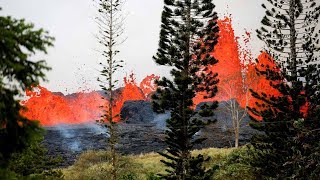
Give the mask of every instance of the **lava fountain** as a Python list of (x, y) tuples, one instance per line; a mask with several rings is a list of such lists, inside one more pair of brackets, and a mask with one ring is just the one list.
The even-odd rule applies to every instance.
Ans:
[[(106, 105), (106, 101), (107, 97), (103, 98), (103, 93), (97, 91), (87, 92), (82, 92), (66, 95), (59, 93), (54, 93), (43, 87), (39, 86), (32, 91), (27, 91), (26, 94), (29, 98), (26, 100), (21, 102), (28, 110), (20, 112), (29, 119), (40, 120), (41, 125), (48, 126), (63, 124), (78, 124), (91, 122), (100, 119), (103, 111), (101, 106)], [(155, 89), (154, 80), (158, 78), (158, 76), (152, 75), (146, 77), (138, 86), (135, 81), (133, 73), (129, 78), (124, 78), (124, 82), (125, 86), (116, 90), (116, 98), (114, 110), (113, 114), (119, 114), (124, 102), (130, 100), (147, 100), (150, 95), (151, 91)]]
[[(270, 82), (262, 76), (257, 76), (257, 69), (262, 69), (266, 67), (261, 64), (275, 67), (274, 61), (270, 61), (270, 57), (265, 53), (261, 53), (258, 57), (258, 64), (253, 59), (250, 50), (240, 47), (238, 40), (239, 38), (235, 36), (232, 24), (231, 17), (227, 17), (218, 21), (220, 29), (218, 42), (212, 54), (219, 62), (208, 69), (218, 73), (218, 77), (220, 81), (218, 84), (218, 94), (212, 99), (204, 99), (205, 93), (198, 93), (193, 100), (195, 105), (201, 102), (217, 100), (218, 101), (226, 101), (235, 98), (242, 107), (250, 106), (254, 107), (257, 100), (251, 96), (248, 89), (252, 89), (258, 93), (263, 92), (274, 95), (280, 95), (277, 91), (270, 86)], [(99, 119), (103, 111), (100, 107), (107, 104), (106, 100), (102, 99), (109, 99), (100, 92), (94, 91), (88, 93), (84, 92), (80, 92), (68, 95), (60, 93), (54, 93), (43, 87), (39, 86), (35, 91), (27, 91), (28, 100), (21, 102), (28, 110), (21, 113), (29, 119), (39, 120), (42, 125), (47, 126), (61, 124), (75, 124), (92, 122)], [(113, 114), (119, 114), (124, 102), (130, 100), (150, 100), (150, 95), (157, 89), (153, 81), (161, 77), (154, 75), (147, 76), (138, 86), (133, 75), (131, 75), (127, 78), (124, 78), (124, 87), (116, 90), (115, 105)], [(251, 33), (246, 33), (247, 38), (244, 43), (248, 43)]]
[[(205, 93), (198, 93), (194, 99), (194, 104), (196, 105), (201, 102), (220, 101), (227, 101), (233, 99), (237, 100), (237, 101), (243, 109), (248, 106), (258, 108), (255, 104), (258, 100), (251, 96), (250, 89), (258, 93), (264, 92), (271, 95), (279, 96), (279, 92), (277, 90), (270, 86), (270, 81), (263, 76), (257, 76), (257, 70), (265, 70), (266, 65), (272, 68), (276, 67), (275, 63), (266, 52), (262, 52), (258, 57), (258, 62), (255, 61), (250, 50), (240, 46), (238, 40), (239, 38), (235, 36), (232, 24), (232, 19), (228, 16), (223, 19), (218, 21), (218, 25), (220, 29), (218, 42), (211, 54), (220, 62), (208, 68), (212, 71), (218, 73), (218, 77), (219, 81), (218, 85), (218, 91), (215, 98), (205, 99)], [(244, 42), (246, 45), (250, 40), (250, 33), (246, 31)]]

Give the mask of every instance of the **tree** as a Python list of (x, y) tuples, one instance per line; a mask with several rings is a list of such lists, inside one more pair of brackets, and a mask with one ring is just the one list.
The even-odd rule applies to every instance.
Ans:
[[(99, 79), (97, 80), (101, 83), (100, 87), (104, 90), (106, 96), (107, 104), (103, 106), (104, 113), (101, 117), (100, 122), (108, 128), (110, 136), (108, 140), (111, 148), (112, 160), (112, 178), (115, 180), (117, 179), (118, 159), (116, 150), (116, 146), (118, 142), (117, 127), (116, 123), (120, 116), (114, 113), (116, 104), (113, 93), (116, 85), (118, 81), (114, 79), (114, 73), (122, 67), (121, 63), (124, 61), (116, 59), (116, 56), (121, 52), (117, 49), (120, 44), (122, 44), (124, 39), (120, 38), (123, 33), (123, 17), (121, 14), (123, 2), (120, 0), (97, 0), (99, 16), (96, 19), (96, 23), (98, 24), (100, 37), (99, 35), (97, 38), (100, 44), (105, 48), (101, 54), (106, 58), (106, 63), (103, 67), (101, 74), (104, 78), (103, 80)], [(102, 65), (105, 63), (99, 63)]]
[(61, 166), (62, 159), (61, 157), (55, 158), (57, 157), (48, 156), (47, 150), (41, 142), (44, 138), (40, 138), (26, 148), (21, 152), (17, 152), (12, 154), (9, 161), (7, 169), (8, 170), (15, 173), (18, 176), (22, 176), (19, 178), (25, 177), (28, 179), (27, 177), (38, 176), (36, 179), (63, 179), (63, 173), (59, 170), (55, 170), (60, 164)]
[(320, 12), (320, 8), (314, 0), (300, 1), (302, 0), (269, 0), (267, 5), (263, 4), (262, 7), (266, 9), (266, 14), (262, 21), (263, 26), (257, 32), (259, 38), (265, 42), (267, 46), (266, 51), (271, 55), (270, 62), (275, 61), (276, 67), (265, 66), (263, 70), (258, 70), (258, 75), (264, 76), (269, 80), (272, 87), (281, 93), (278, 97), (267, 93), (257, 93), (252, 90), (252, 95), (263, 103), (257, 103), (258, 108), (249, 108), (253, 114), (262, 117), (262, 122), (252, 117), (255, 122), (251, 124), (254, 128), (265, 133), (253, 137), (251, 143), (255, 150), (254, 156), (255, 158), (252, 164), (256, 169), (256, 175), (261, 178), (294, 179), (316, 179), (320, 171), (320, 168), (316, 165), (320, 162), (318, 138), (320, 138), (319, 103), (319, 95), (320, 89), (319, 82), (320, 78), (319, 53), (319, 39), (316, 29), (318, 22)]
[(20, 112), (26, 109), (20, 105), (19, 99), (23, 95), (25, 90), (29, 89), (38, 84), (40, 79), (45, 80), (45, 76), (44, 72), (50, 69), (46, 64), (44, 60), (35, 61), (31, 59), (31, 56), (39, 52), (47, 53), (46, 49), (52, 45), (54, 38), (49, 36), (47, 32), (42, 29), (35, 30), (34, 25), (21, 20), (15, 19), (9, 16), (5, 17), (0, 16), (0, 21), (0, 167), (5, 167), (10, 156), (13, 152), (17, 152), (22, 150), (32, 143), (32, 141), (42, 135), (42, 131), (37, 121), (30, 120), (20, 115)]
[[(232, 124), (232, 130), (234, 137), (234, 147), (238, 148), (239, 146), (240, 130), (242, 129), (243, 125), (243, 120), (247, 117), (248, 113), (248, 111), (247, 106), (251, 98), (248, 87), (250, 86), (246, 78), (242, 79), (242, 82), (238, 83), (232, 83), (234, 79), (239, 77), (230, 76), (223, 80), (228, 83), (224, 84), (224, 85), (219, 87), (219, 92), (223, 92), (223, 96), (228, 98), (230, 99), (224, 102), (226, 103), (220, 103), (220, 106), (223, 106), (223, 110), (226, 115), (230, 115)], [(244, 104), (243, 108), (240, 104), (238, 103), (242, 103)], [(239, 86), (237, 87), (235, 89), (235, 86)]]
[[(153, 58), (158, 65), (168, 66), (172, 67), (171, 73), (173, 80), (164, 77), (160, 80), (156, 81), (158, 88), (156, 92), (152, 97), (153, 101), (153, 107), (156, 112), (163, 112), (168, 109), (171, 114), (171, 118), (167, 119), (167, 124), (166, 137), (165, 141), (168, 147), (165, 153), (159, 153), (168, 160), (161, 161), (169, 168), (166, 170), (169, 174), (160, 175), (166, 179), (204, 179), (209, 178), (210, 173), (203, 168), (202, 164), (206, 159), (201, 155), (194, 157), (191, 156), (191, 151), (194, 145), (201, 143), (204, 139), (197, 139), (195, 135), (206, 123), (202, 120), (198, 119), (193, 116), (197, 113), (193, 110), (194, 105), (192, 100), (197, 92), (206, 92), (210, 98), (216, 94), (217, 89), (216, 84), (218, 83), (217, 74), (208, 69), (208, 66), (217, 63), (217, 60), (210, 54), (217, 43), (218, 36), (217, 15), (213, 10), (215, 7), (211, 0), (195, 1), (187, 0), (182, 1), (174, 0), (165, 0), (161, 19), (162, 23), (161, 26), (159, 46), (157, 54)], [(217, 106), (217, 101), (211, 105), (203, 105), (199, 114), (202, 116), (213, 116), (213, 111)]]

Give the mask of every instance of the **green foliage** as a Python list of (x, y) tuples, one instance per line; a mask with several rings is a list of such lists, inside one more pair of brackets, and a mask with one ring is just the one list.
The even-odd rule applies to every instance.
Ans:
[[(112, 179), (113, 175), (112, 174), (113, 167), (112, 162), (112, 154), (109, 150), (108, 152), (104, 151), (89, 151), (80, 155), (79, 159), (75, 163), (74, 165), (63, 171), (66, 180), (84, 180), (93, 179), (97, 180)], [(133, 171), (140, 168), (136, 163), (127, 157), (118, 157), (118, 161), (116, 169), (117, 169), (117, 174), (119, 178), (126, 179), (134, 178), (138, 175)]]
[(114, 97), (114, 91), (116, 87), (118, 81), (114, 79), (114, 75), (122, 66), (123, 60), (118, 60), (117, 56), (120, 52), (117, 47), (124, 41), (121, 37), (124, 27), (121, 7), (123, 6), (123, 0), (99, 0), (101, 1), (96, 1), (98, 5), (98, 9), (99, 15), (96, 19), (97, 24), (99, 28), (99, 35), (97, 38), (99, 42), (103, 47), (102, 57), (103, 55), (105, 62), (99, 64), (103, 66), (100, 74), (104, 79), (97, 78), (100, 83), (100, 86), (106, 96), (102, 98), (107, 100), (107, 103), (101, 106), (104, 113), (102, 114), (101, 118), (98, 122), (109, 129), (110, 136), (108, 140), (110, 147), (112, 155), (112, 164), (113, 168), (112, 173), (112, 180), (118, 180), (117, 173), (119, 166), (117, 165), (118, 161), (117, 156), (116, 146), (118, 142), (117, 123), (116, 123), (120, 116), (119, 114), (115, 114), (114, 108), (116, 104)]
[[(217, 74), (210, 71), (207, 67), (216, 63), (216, 59), (210, 55), (214, 47), (217, 43), (218, 34), (217, 15), (213, 10), (215, 6), (210, 0), (197, 1), (183, 0), (185, 1), (171, 0), (165, 0), (161, 19), (162, 23), (161, 26), (159, 46), (157, 54), (153, 58), (157, 64), (172, 67), (171, 73), (173, 80), (164, 77), (160, 80), (156, 82), (159, 87), (156, 92), (152, 97), (153, 101), (153, 109), (157, 112), (163, 112), (167, 110), (171, 112), (171, 118), (166, 121), (168, 130), (166, 132), (167, 136), (165, 140), (168, 146), (166, 152), (159, 153), (167, 159), (161, 161), (168, 167), (167, 174), (162, 175), (166, 179), (183, 179), (201, 176), (206, 179), (206, 172), (202, 164), (207, 159), (202, 156), (192, 157), (190, 153), (195, 144), (201, 143), (204, 139), (198, 139), (193, 137), (198, 131), (208, 123), (193, 117), (197, 113), (191, 108), (194, 105), (192, 100), (195, 96), (197, 92), (206, 92), (209, 98), (215, 96), (217, 89), (216, 84), (218, 83)], [(202, 107), (202, 115), (212, 115), (212, 113), (205, 113), (205, 111), (209, 112), (217, 107), (217, 102), (211, 105)], [(195, 168), (202, 171), (192, 171)]]
[(38, 123), (21, 116), (20, 113), (24, 108), (22, 107), (17, 99), (22, 93), (21, 91), (31, 88), (39, 83), (40, 78), (44, 80), (45, 75), (44, 72), (50, 69), (43, 60), (35, 61), (30, 58), (33, 55), (38, 52), (46, 53), (46, 48), (52, 45), (53, 38), (49, 36), (47, 32), (42, 29), (34, 30), (34, 25), (27, 23), (23, 20), (18, 20), (11, 17), (0, 17), (0, 167), (5, 167), (7, 164), (8, 158), (12, 152), (16, 152), (22, 150), (32, 142), (41, 136), (42, 131)]
[(7, 180), (17, 180), (21, 179), (21, 177), (15, 173), (6, 169), (1, 169), (0, 167), (0, 179)]
[[(100, 151), (89, 151), (80, 155), (78, 159), (75, 164), (65, 169), (62, 169), (62, 171), (66, 180), (82, 180), (93, 179), (97, 180), (102, 179), (110, 179), (111, 177), (110, 171), (112, 166), (111, 163), (111, 156), (110, 152)], [(150, 153), (146, 154), (134, 155), (120, 157), (119, 159), (122, 165), (118, 172), (119, 178), (131, 178), (139, 180), (157, 180), (164, 179), (158, 176), (159, 173), (165, 173), (166, 166), (159, 161), (165, 158), (156, 153)], [(229, 154), (233, 152), (233, 149), (224, 149), (211, 148), (207, 149), (197, 150), (192, 151), (192, 155), (196, 157), (200, 154), (205, 156), (210, 157), (210, 160), (204, 163), (204, 167), (208, 169), (212, 169), (213, 165), (223, 161), (227, 158)], [(218, 177), (222, 177), (221, 180), (224, 180), (223, 175)]]
[(224, 158), (220, 160), (219, 160), (213, 164), (213, 169), (215, 169), (214, 175), (214, 179), (216, 180), (221, 179), (226, 179), (235, 180), (239, 179), (248, 180), (254, 179), (253, 172), (254, 168), (250, 165), (251, 160), (252, 162), (252, 158), (251, 154), (255, 152), (254, 151), (250, 146), (244, 146), (244, 147), (233, 150), (229, 155)]
[(262, 121), (252, 118), (254, 121), (251, 125), (256, 129), (263, 132), (253, 137), (251, 143), (255, 151), (252, 154), (251, 166), (255, 168), (255, 174), (258, 179), (268, 178), (285, 179), (314, 179), (319, 172), (319, 168), (316, 164), (320, 162), (319, 146), (320, 130), (319, 111), (320, 99), (319, 95), (320, 89), (319, 41), (319, 37), (315, 28), (318, 24), (318, 20), (320, 13), (320, 6), (315, 2), (311, 1), (291, 0), (286, 3), (280, 3), (276, 0), (270, 0), (268, 4), (263, 6), (266, 10), (266, 15), (262, 21), (263, 27), (257, 31), (259, 38), (265, 42), (268, 48), (267, 51), (272, 57), (271, 62), (275, 61), (276, 68), (272, 68), (267, 66), (265, 70), (259, 70), (258, 75), (266, 77), (266, 79), (271, 80), (271, 86), (280, 93), (280, 96), (269, 95), (268, 92), (261, 94), (252, 91), (253, 96), (264, 103), (257, 103), (259, 109), (253, 108), (249, 108), (252, 113), (262, 117)]
[(122, 176), (121, 175), (120, 180), (136, 180), (136, 176), (132, 174), (127, 174)]
[(147, 175), (147, 180), (161, 180), (161, 178), (155, 174), (153, 173), (151, 173)]
[(37, 142), (32, 144), (24, 150), (23, 151), (18, 153), (18, 152), (13, 153), (10, 158), (7, 169), (16, 173), (23, 176), (27, 176), (33, 174), (40, 174), (45, 173), (48, 177), (52, 171), (54, 175), (55, 173), (52, 169), (58, 166), (62, 161), (61, 157), (59, 158), (55, 158), (47, 156), (47, 149), (45, 148)]
[(58, 180), (63, 179), (62, 171), (52, 169), (56, 167), (62, 162), (62, 158), (58, 158), (48, 157), (46, 154), (47, 150), (41, 145), (37, 142), (32, 144), (21, 152), (17, 152), (13, 153), (9, 159), (8, 165), (6, 169), (0, 169), (0, 179), (15, 179), (38, 180), (47, 179)]
[(11, 154), (10, 158), (8, 158), (7, 168), (2, 170), (5, 174), (2, 176), (7, 176), (6, 180), (7, 179), (40, 179), (63, 179), (63, 175), (61, 171), (57, 170), (53, 170), (62, 162), (62, 159), (53, 157), (47, 156), (47, 149), (42, 146), (39, 142), (43, 139), (38, 139), (31, 144), (22, 151), (20, 152), (15, 152)]
[(64, 179), (62, 171), (58, 170), (51, 170), (49, 171), (45, 171), (40, 174), (32, 174), (26, 177), (21, 178), (23, 179), (28, 180), (45, 180), (43, 179), (48, 180), (62, 180)]

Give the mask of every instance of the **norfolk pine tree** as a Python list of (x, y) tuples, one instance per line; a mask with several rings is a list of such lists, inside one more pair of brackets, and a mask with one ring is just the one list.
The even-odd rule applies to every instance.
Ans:
[(54, 38), (49, 36), (47, 32), (42, 29), (35, 29), (33, 24), (27, 23), (23, 20), (16, 19), (9, 16), (5, 17), (0, 15), (0, 169), (6, 166), (11, 154), (15, 152), (20, 152), (38, 139), (42, 137), (43, 130), (40, 127), (38, 122), (28, 119), (20, 114), (20, 112), (25, 109), (22, 107), (19, 100), (26, 89), (30, 89), (38, 84), (40, 79), (45, 80), (45, 71), (50, 69), (43, 60), (36, 61), (30, 57), (38, 52), (47, 53), (46, 49), (52, 45)]
[(256, 168), (256, 172), (257, 178), (296, 179), (317, 179), (320, 172), (319, 164), (320, 162), (319, 148), (320, 130), (320, 118), (319, 97), (320, 89), (319, 83), (320, 77), (319, 64), (319, 33), (317, 29), (318, 21), (320, 12), (320, 8), (314, 0), (268, 0), (269, 3), (261, 5), (266, 9), (266, 14), (262, 21), (263, 26), (257, 31), (258, 37), (266, 43), (267, 47), (266, 49), (271, 57), (270, 61), (274, 60), (277, 66), (276, 68), (271, 68), (267, 66), (265, 70), (259, 70), (258, 74), (265, 77), (271, 81), (272, 87), (282, 94), (277, 97), (269, 95), (268, 92), (260, 94), (252, 92), (254, 97), (261, 100), (264, 103), (256, 103), (259, 109), (250, 107), (250, 111), (254, 114), (262, 117), (262, 121), (252, 118), (256, 121), (251, 126), (265, 133), (253, 137), (251, 142), (255, 150), (254, 159), (251, 165)]
[(122, 15), (122, 9), (123, 2), (120, 0), (97, 0), (99, 16), (95, 18), (99, 28), (99, 36), (97, 38), (99, 42), (104, 48), (102, 54), (103, 57), (105, 57), (105, 63), (100, 63), (103, 67), (101, 74), (103, 77), (103, 79), (98, 78), (98, 81), (102, 83), (100, 86), (104, 91), (106, 96), (107, 104), (102, 107), (104, 113), (99, 121), (101, 123), (109, 129), (110, 136), (108, 140), (111, 149), (112, 163), (112, 179), (117, 180), (117, 174), (119, 165), (118, 162), (118, 155), (116, 150), (116, 146), (118, 142), (117, 127), (116, 121), (120, 118), (119, 114), (114, 114), (115, 101), (113, 92), (118, 81), (114, 77), (114, 73), (118, 71), (122, 67), (121, 63), (124, 61), (116, 59), (116, 57), (119, 53), (118, 46), (123, 43), (124, 40), (121, 36), (124, 30), (123, 23), (124, 19)]
[[(190, 179), (209, 179), (212, 171), (206, 171), (202, 165), (206, 159), (201, 155), (194, 157), (191, 156), (191, 151), (194, 145), (201, 143), (204, 139), (195, 137), (195, 134), (208, 123), (194, 117), (196, 113), (193, 108), (193, 99), (197, 92), (206, 92), (209, 97), (214, 97), (217, 90), (216, 84), (218, 83), (217, 74), (209, 70), (208, 66), (217, 63), (216, 59), (210, 55), (217, 43), (218, 38), (217, 13), (213, 11), (215, 5), (209, 0), (164, 0), (164, 7), (161, 19), (161, 26), (159, 46), (157, 54), (153, 57), (156, 63), (160, 65), (172, 67), (171, 73), (173, 80), (164, 77), (157, 82), (158, 88), (156, 92), (153, 96), (153, 107), (156, 112), (163, 112), (168, 109), (172, 115), (166, 122), (167, 126), (165, 142), (168, 146), (165, 152), (160, 154), (168, 160), (161, 161), (168, 167), (167, 174), (160, 175), (166, 179), (177, 179), (181, 180)], [(217, 106), (217, 101), (211, 105), (204, 105), (199, 113), (201, 116), (209, 116), (213, 115), (213, 111)]]

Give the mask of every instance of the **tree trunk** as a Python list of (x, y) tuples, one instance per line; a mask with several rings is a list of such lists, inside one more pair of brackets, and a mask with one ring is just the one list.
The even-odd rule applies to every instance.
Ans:
[[(109, 103), (110, 101), (109, 108), (109, 113), (110, 133), (110, 143), (111, 147), (112, 165), (112, 178), (113, 180), (117, 180), (117, 161), (115, 145), (116, 145), (117, 141), (115, 126), (113, 118), (113, 87), (113, 80), (112, 75), (113, 77), (113, 73), (111, 70), (109, 73), (109, 82), (110, 98)], [(111, 4), (110, 9), (110, 24), (109, 28), (110, 33), (109, 50), (109, 68), (112, 69), (113, 69), (113, 30), (113, 0), (111, 0), (110, 3)]]
[(235, 123), (237, 124), (235, 130), (235, 148), (238, 148), (239, 146), (239, 130), (240, 132), (239, 122)]

